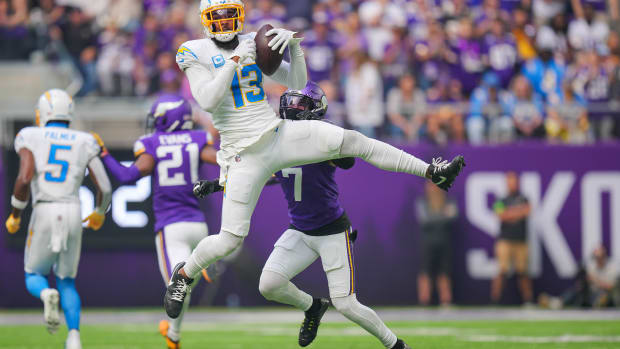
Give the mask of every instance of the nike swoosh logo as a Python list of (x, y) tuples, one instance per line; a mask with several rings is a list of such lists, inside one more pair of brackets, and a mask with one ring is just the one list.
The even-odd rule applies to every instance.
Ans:
[(439, 185), (440, 185), (446, 181), (447, 179), (446, 177), (442, 176), (440, 176), (440, 181), (434, 184)]

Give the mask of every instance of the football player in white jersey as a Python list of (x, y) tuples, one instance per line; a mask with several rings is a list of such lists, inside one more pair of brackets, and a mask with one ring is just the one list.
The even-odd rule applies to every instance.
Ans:
[[(63, 90), (53, 89), (44, 93), (39, 99), (36, 113), (38, 127), (26, 127), (17, 134), (15, 141), (15, 150), (20, 156), (20, 165), (11, 200), (12, 211), (6, 222), (7, 231), (13, 235), (19, 230), (21, 223), (21, 213), (26, 207), (31, 195), (33, 207), (25, 250), (24, 263), (26, 287), (33, 296), (42, 300), (44, 305), (44, 317), (49, 333), (56, 333), (60, 323), (58, 305), (62, 307), (69, 331), (65, 346), (68, 349), (81, 349), (79, 330), (81, 302), (74, 284), (80, 257), (82, 234), (81, 206), (78, 193), (88, 167), (90, 176), (97, 188), (97, 205), (93, 213), (84, 220), (89, 228), (97, 230), (102, 226), (111, 196), (111, 185), (99, 156), (100, 148), (91, 134), (69, 129), (74, 116), (74, 105), (70, 96)], [(46, 278), (52, 268), (56, 278), (56, 289), (50, 287)]]
[[(430, 164), (387, 144), (364, 136), (360, 133), (316, 120), (284, 120), (279, 118), (268, 104), (263, 87), (263, 74), (256, 64), (255, 33), (241, 34), (245, 17), (242, 0), (201, 0), (200, 11), (207, 38), (184, 43), (176, 54), (177, 62), (188, 78), (193, 96), (201, 107), (212, 114), (214, 125), (221, 135), (221, 148), (216, 157), (220, 168), (220, 184), (225, 185), (221, 231), (202, 240), (187, 261), (176, 265), (163, 302), (169, 317), (176, 318), (181, 313), (183, 302), (193, 279), (205, 267), (231, 253), (240, 246), (249, 230), (250, 219), (261, 191), (272, 174), (284, 168), (346, 157), (358, 157), (381, 169), (412, 174), (432, 179), (434, 183), (446, 190), (450, 187), (464, 164), (463, 156), (456, 156), (452, 162), (435, 160)], [(301, 38), (295, 38), (293, 31), (277, 28), (266, 32), (267, 36), (276, 35), (269, 43), (272, 50), (289, 50), (290, 62), (283, 62), (270, 78), (296, 91), (306, 87), (307, 77), (304, 53), (300, 46)]]

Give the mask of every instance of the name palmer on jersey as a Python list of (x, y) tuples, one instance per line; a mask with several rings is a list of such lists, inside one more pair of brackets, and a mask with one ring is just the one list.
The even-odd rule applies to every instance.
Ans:
[(19, 132), (15, 140), (15, 151), (19, 153), (23, 148), (30, 150), (35, 160), (35, 176), (31, 183), (33, 204), (38, 201), (71, 202), (79, 202), (79, 189), (83, 180), (86, 169), (91, 160), (99, 154), (100, 148), (93, 136), (87, 133), (76, 130), (52, 127), (26, 127)]
[[(239, 64), (226, 59), (232, 55), (233, 50), (227, 50), (217, 47), (210, 38), (185, 42), (179, 49), (176, 56), (177, 65), (186, 73), (191, 84), (194, 88), (202, 82), (209, 82), (215, 79), (219, 72), (226, 69), (235, 69), (231, 85), (225, 86), (218, 86), (217, 89), (223, 89), (227, 90), (219, 104), (212, 110), (206, 110), (212, 113), (214, 126), (221, 134), (221, 148), (224, 153), (224, 158), (229, 158), (256, 142), (264, 134), (278, 127), (282, 121), (268, 103), (263, 85), (264, 76), (254, 60), (247, 60)], [(239, 40), (254, 40), (256, 33), (252, 33), (239, 35)], [(199, 74), (190, 74), (186, 71), (194, 66)], [(203, 105), (199, 99), (198, 104)]]

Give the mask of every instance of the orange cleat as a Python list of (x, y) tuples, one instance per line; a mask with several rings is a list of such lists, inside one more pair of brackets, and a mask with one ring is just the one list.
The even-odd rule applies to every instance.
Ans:
[(179, 349), (181, 348), (180, 343), (180, 341), (175, 341), (169, 338), (167, 333), (170, 326), (168, 321), (166, 320), (161, 320), (159, 324), (159, 331), (162, 336), (166, 339), (167, 348), (170, 349)]

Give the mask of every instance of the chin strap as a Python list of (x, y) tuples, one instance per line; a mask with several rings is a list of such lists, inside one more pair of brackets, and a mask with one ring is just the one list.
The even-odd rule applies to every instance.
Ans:
[(224, 41), (220, 41), (215, 37), (213, 37), (212, 40), (218, 48), (224, 49), (227, 50), (234, 50), (239, 44), (239, 40), (238, 35), (235, 35), (234, 38), (229, 41), (223, 42)]

